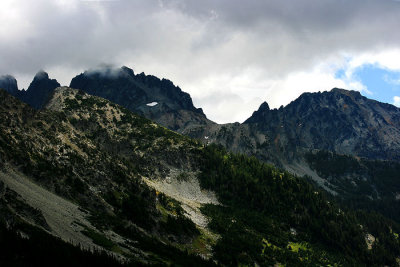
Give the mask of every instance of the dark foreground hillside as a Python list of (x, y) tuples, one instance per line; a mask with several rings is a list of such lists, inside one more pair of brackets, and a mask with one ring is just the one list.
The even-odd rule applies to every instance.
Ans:
[[(92, 251), (83, 250), (79, 247), (66, 243), (40, 230), (29, 225), (21, 225), (17, 228), (13, 228), (7, 229), (2, 222), (0, 225), (0, 248), (2, 252), (0, 256), (0, 265), (4, 266), (83, 266), (124, 266), (116, 259), (102, 251)], [(29, 238), (25, 238), (28, 234)]]

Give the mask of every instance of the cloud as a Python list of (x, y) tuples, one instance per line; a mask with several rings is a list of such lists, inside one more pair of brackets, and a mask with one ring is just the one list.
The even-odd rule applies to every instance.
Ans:
[(400, 107), (400, 97), (398, 96), (394, 96), (393, 99), (393, 105), (398, 106), (396, 107)]
[[(0, 5), (0, 74), (14, 74), (22, 87), (26, 87), (37, 70), (44, 69), (66, 86), (72, 77), (86, 69), (93, 68), (101, 64), (126, 65), (134, 68), (135, 72), (145, 72), (170, 79), (193, 96), (195, 105), (204, 108), (205, 113), (211, 118), (221, 122), (244, 120), (265, 100), (273, 106), (286, 104), (305, 91), (328, 90), (335, 86), (365, 91), (366, 87), (352, 75), (357, 66), (373, 62), (389, 69), (400, 69), (400, 35), (394, 33), (400, 26), (400, 3), (396, 1), (356, 0), (348, 1), (326, 0), (271, 1), (211, 0), (198, 1), (192, 0), (83, 1), (75, 0), (1, 0)], [(342, 78), (334, 77), (339, 68), (346, 73)], [(207, 103), (213, 99), (213, 105)]]
[(384, 75), (384, 80), (386, 83), (399, 86), (400, 84), (400, 78), (395, 79), (391, 78), (386, 75), (385, 77)]

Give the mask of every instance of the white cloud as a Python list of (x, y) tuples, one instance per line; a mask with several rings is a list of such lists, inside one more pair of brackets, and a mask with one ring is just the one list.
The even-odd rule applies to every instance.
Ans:
[(398, 106), (396, 107), (400, 107), (400, 97), (398, 96), (394, 96), (393, 99), (393, 105)]
[(271, 108), (278, 108), (282, 105), (286, 105), (297, 98), (304, 92), (317, 92), (330, 90), (335, 87), (358, 91), (368, 93), (366, 87), (359, 81), (355, 80), (351, 77), (342, 79), (336, 78), (335, 74), (339, 67), (324, 64), (320, 64), (313, 69), (299, 72), (294, 72), (281, 79), (274, 79), (267, 76), (263, 76), (259, 70), (249, 69), (234, 77), (228, 76), (220, 76), (216, 75), (210, 78), (204, 80), (199, 84), (195, 84), (185, 87), (194, 93), (192, 93), (195, 105), (202, 107), (212, 120), (225, 123), (237, 121), (242, 122), (250, 116), (259, 106), (262, 102), (267, 101)]

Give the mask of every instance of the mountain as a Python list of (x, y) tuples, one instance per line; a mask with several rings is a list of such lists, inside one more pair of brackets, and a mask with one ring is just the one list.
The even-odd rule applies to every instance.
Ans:
[[(103, 99), (86, 95), (81, 91), (64, 88), (57, 88), (54, 93), (45, 110), (36, 111), (27, 105), (1, 91), (0, 151), (1, 165), (0, 180), (5, 193), (1, 194), (3, 215), (0, 220), (8, 227), (29, 236), (25, 229), (27, 224), (33, 224), (40, 230), (86, 249), (106, 250), (117, 258), (123, 261), (130, 260), (143, 264), (154, 264), (174, 260), (175, 264), (185, 265), (185, 261), (195, 262), (208, 263), (192, 253), (188, 255), (183, 249), (190, 248), (199, 232), (194, 223), (185, 217), (180, 203), (145, 184), (151, 178), (154, 184), (157, 178), (175, 177), (190, 168), (192, 155), (197, 149), (192, 150), (195, 143)], [(212, 196), (201, 198), (202, 203), (213, 203)], [(192, 174), (187, 170), (188, 179), (192, 179)], [(205, 242), (196, 239), (200, 246)], [(203, 249), (202, 253), (207, 254), (209, 249)], [(190, 202), (199, 205), (196, 200)], [(179, 243), (181, 249), (176, 248)]]
[(165, 79), (160, 79), (156, 77), (142, 73), (135, 75), (132, 69), (125, 67), (119, 68), (105, 67), (100, 69), (87, 71), (73, 78), (70, 84), (71, 88), (80, 89), (90, 94), (102, 97), (121, 105), (130, 110), (136, 113), (144, 116), (170, 129), (183, 133), (192, 127), (213, 124), (204, 114), (201, 108), (195, 108), (190, 95), (184, 92), (170, 81)]
[(400, 109), (392, 105), (368, 99), (358, 92), (335, 88), (328, 92), (316, 93), (304, 93), (297, 99), (284, 107), (271, 110), (265, 101), (258, 110), (242, 124), (228, 124), (194, 129), (189, 135), (199, 138), (207, 136), (207, 141), (219, 143), (236, 151), (256, 155), (263, 159), (284, 166), (298, 160), (306, 152), (314, 150), (323, 150), (370, 159), (383, 160), (400, 160)]
[(355, 91), (350, 91), (334, 88), (330, 92), (316, 93), (305, 93), (284, 108), (276, 110), (270, 110), (267, 105), (262, 105), (244, 124), (254, 124), (259, 132), (267, 133), (270, 140), (274, 140), (280, 147), (290, 147), (295, 151), (302, 148), (333, 151), (337, 153), (362, 157), (370, 159), (395, 160), (400, 160), (400, 109), (392, 105), (368, 99)]
[(30, 84), (27, 90), (21, 92), (21, 99), (27, 103), (31, 106), (36, 109), (41, 109), (45, 104), (48, 100), (54, 89), (61, 85), (54, 79), (50, 79), (48, 74), (43, 71), (39, 71), (35, 76), (33, 80)]
[(2, 75), (4, 76), (0, 76), (0, 87), (9, 93), (14, 96), (17, 96), (18, 92), (18, 88), (17, 81), (13, 76), (9, 75)]
[(316, 93), (305, 93), (285, 107), (278, 109), (270, 110), (267, 104), (263, 104), (244, 124), (251, 128), (254, 135), (264, 134), (267, 140), (266, 149), (262, 154), (276, 155), (275, 161), (281, 164), (284, 168), (300, 175), (309, 175), (328, 191), (338, 195), (344, 202), (358, 208), (372, 208), (400, 222), (400, 217), (395, 207), (400, 207), (398, 200), (398, 195), (400, 191), (400, 182), (397, 173), (400, 156), (400, 109), (392, 105), (369, 99), (363, 96), (358, 92), (335, 88), (328, 92)]
[(316, 93), (304, 93), (297, 99), (286, 106), (278, 109), (270, 109), (266, 101), (242, 124), (237, 123), (220, 125), (214, 125), (192, 129), (188, 134), (207, 143), (215, 143), (220, 144), (232, 151), (255, 156), (263, 161), (268, 162), (301, 176), (305, 175), (335, 197), (344, 204), (355, 208), (372, 209), (399, 222), (400, 218), (399, 210), (400, 180), (398, 175), (400, 155), (400, 109), (392, 105), (383, 103), (363, 97), (358, 92), (335, 88), (328, 92)]
[[(89, 249), (104, 251), (122, 264), (143, 265), (262, 265), (280, 264), (291, 265), (395, 265), (400, 253), (399, 239), (400, 225), (379, 215), (354, 211), (341, 207), (303, 179), (261, 162), (255, 158), (231, 153), (215, 145), (205, 146), (194, 140), (171, 131), (104, 99), (67, 87), (55, 89), (45, 108), (37, 111), (0, 89), (0, 201), (0, 230), (16, 244), (22, 244), (16, 236), (21, 236), (38, 243), (37, 233), (47, 239), (61, 238), (50, 242), (64, 251), (73, 251), (69, 247), (60, 244), (61, 240)], [(76, 252), (60, 254), (53, 265), (57, 265), (66, 257), (90, 257), (100, 256), (78, 256)], [(10, 249), (13, 256), (24, 263), (24, 252)], [(30, 246), (28, 251), (36, 251)]]

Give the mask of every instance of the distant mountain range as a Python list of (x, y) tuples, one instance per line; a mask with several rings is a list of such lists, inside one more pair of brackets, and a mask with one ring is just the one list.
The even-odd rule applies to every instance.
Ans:
[[(400, 160), (400, 109), (392, 105), (368, 99), (358, 92), (335, 88), (328, 92), (316, 93), (305, 93), (285, 107), (271, 110), (266, 101), (243, 123), (217, 124), (207, 119), (201, 108), (194, 107), (191, 97), (170, 81), (142, 73), (136, 75), (133, 70), (126, 67), (116, 68), (104, 67), (99, 69), (89, 70), (73, 78), (69, 87), (79, 89), (89, 94), (105, 98), (170, 129), (200, 140), (204, 143), (214, 143), (221, 144), (229, 150), (255, 156), (264, 161), (272, 163), (299, 175), (308, 175), (324, 187), (324, 180), (318, 174), (309, 168), (309, 163), (304, 159), (308, 152), (325, 151), (373, 160)], [(14, 77), (8, 75), (0, 77), (0, 87), (37, 109), (42, 107), (59, 84), (56, 80), (50, 79), (47, 73), (40, 71), (34, 78), (27, 90), (19, 91)]]

